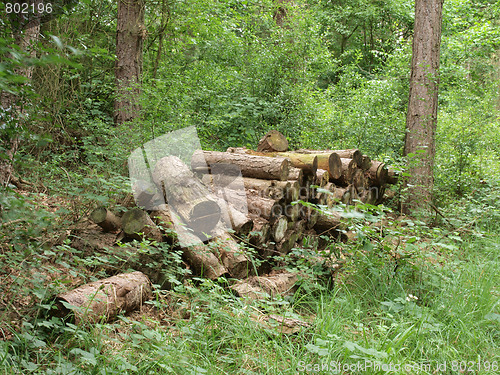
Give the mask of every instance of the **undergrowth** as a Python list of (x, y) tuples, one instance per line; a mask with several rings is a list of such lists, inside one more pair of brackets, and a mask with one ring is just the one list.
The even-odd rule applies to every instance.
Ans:
[[(479, 374), (495, 373), (500, 361), (499, 262), (498, 190), (492, 189), (462, 206), (448, 210), (441, 223), (427, 223), (395, 216), (386, 207), (358, 206), (358, 210), (343, 213), (350, 226), (357, 228), (357, 242), (331, 243), (320, 256), (345, 258), (343, 268), (333, 275), (317, 264), (317, 253), (306, 245), (294, 249), (280, 264), (301, 273), (299, 288), (294, 295), (258, 301), (241, 300), (228, 291), (225, 278), (215, 282), (194, 278), (172, 283), (171, 290), (156, 289), (154, 297), (140, 311), (108, 323), (74, 325), (51, 315), (54, 295), (77, 285), (104, 277), (120, 266), (110, 258), (100, 256), (86, 257), (64, 241), (59, 245), (48, 247), (48, 240), (64, 215), (40, 209), (39, 195), (21, 206), (14, 193), (2, 201), (3, 207), (16, 207), (23, 220), (2, 226), (1, 283), (0, 369), (2, 373), (87, 374), (138, 373), (206, 374), (387, 373), (457, 374), (466, 369)], [(287, 331), (274, 315), (305, 322), (299, 329)], [(172, 258), (172, 270), (179, 266), (180, 258)], [(168, 276), (171, 282), (181, 275), (172, 271)], [(154, 250), (153, 244), (144, 243), (144, 251)], [(35, 221), (46, 225), (32, 226)]]

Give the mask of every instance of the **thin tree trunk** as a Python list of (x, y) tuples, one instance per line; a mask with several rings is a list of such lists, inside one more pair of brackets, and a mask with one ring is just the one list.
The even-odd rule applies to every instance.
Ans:
[(406, 134), (404, 154), (408, 157), (410, 177), (407, 182), (408, 195), (402, 209), (407, 213), (411, 213), (419, 209), (425, 209), (431, 202), (434, 179), (433, 172), (435, 149), (435, 133), (437, 121), (438, 89), (438, 79), (440, 48), (443, 0), (415, 0), (415, 21), (413, 45), (412, 66), (406, 127)]
[(142, 73), (142, 55), (143, 43), (146, 33), (144, 22), (144, 11), (145, 5), (143, 0), (118, 0), (118, 7), (116, 51), (117, 58), (115, 68), (116, 92), (117, 96), (114, 103), (115, 117), (115, 123), (119, 124), (131, 121), (137, 117), (141, 109), (139, 101), (141, 77)]

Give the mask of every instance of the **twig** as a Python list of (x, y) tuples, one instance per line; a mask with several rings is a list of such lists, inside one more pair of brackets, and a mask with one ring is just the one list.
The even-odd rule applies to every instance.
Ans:
[(440, 210), (433, 204), (430, 204), (430, 207), (446, 221), (446, 223), (453, 227), (453, 226)]

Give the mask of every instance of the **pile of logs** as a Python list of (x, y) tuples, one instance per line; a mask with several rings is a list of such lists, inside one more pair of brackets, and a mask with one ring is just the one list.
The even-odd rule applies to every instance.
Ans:
[(91, 219), (105, 231), (121, 230), (124, 238), (176, 242), (182, 245), (185, 260), (195, 272), (211, 279), (226, 275), (239, 279), (244, 278), (255, 271), (250, 259), (238, 243), (253, 247), (264, 261), (272, 261), (274, 255), (285, 255), (307, 235), (310, 243), (319, 243), (319, 236), (327, 234), (341, 239), (346, 237), (346, 228), (341, 226), (341, 215), (332, 207), (340, 203), (347, 205), (359, 203), (377, 204), (382, 201), (386, 183), (394, 183), (394, 177), (382, 162), (372, 160), (357, 149), (343, 150), (315, 150), (301, 149), (289, 152), (287, 139), (278, 131), (271, 131), (260, 140), (256, 151), (244, 148), (230, 147), (226, 152), (196, 151), (192, 156), (189, 166), (176, 156), (166, 156), (157, 161), (152, 172), (153, 185), (141, 182), (135, 185), (137, 208), (131, 209), (120, 218), (104, 208), (99, 208), (91, 214)]
[[(184, 262), (195, 274), (214, 280), (222, 276), (238, 279), (231, 287), (237, 295), (248, 296), (277, 293), (292, 289), (297, 277), (289, 274), (263, 274), (271, 269), (277, 256), (285, 255), (305, 242), (319, 249), (325, 234), (341, 240), (351, 237), (335, 205), (377, 204), (382, 201), (386, 184), (396, 182), (396, 176), (381, 162), (373, 160), (356, 149), (342, 150), (317, 150), (301, 149), (289, 152), (287, 139), (278, 131), (271, 131), (260, 140), (256, 151), (244, 148), (230, 147), (226, 152), (196, 151), (188, 163), (175, 156), (166, 156), (157, 161), (151, 171), (151, 182), (137, 181), (133, 185), (135, 205), (120, 216), (103, 207), (96, 208), (90, 215), (90, 219), (109, 237), (103, 250), (122, 251), (115, 243), (119, 241), (147, 239), (156, 242), (169, 242), (171, 249), (182, 250)], [(114, 316), (121, 310), (139, 306), (150, 294), (149, 278), (154, 284), (161, 284), (161, 270), (149, 268), (145, 264), (161, 264), (161, 259), (150, 259), (148, 254), (142, 254), (139, 262), (128, 266), (144, 273), (119, 275), (95, 284), (89, 284), (59, 296), (58, 303), (62, 312), (66, 303), (94, 311), (94, 320), (102, 316)], [(93, 306), (95, 291), (105, 288), (98, 299), (105, 301), (104, 306)], [(97, 250), (95, 230), (93, 236), (87, 236), (87, 243)], [(84, 239), (84, 231), (74, 237), (73, 246)], [(341, 265), (324, 262), (335, 272)], [(257, 254), (261, 262), (252, 261)], [(252, 256), (247, 251), (253, 247)]]

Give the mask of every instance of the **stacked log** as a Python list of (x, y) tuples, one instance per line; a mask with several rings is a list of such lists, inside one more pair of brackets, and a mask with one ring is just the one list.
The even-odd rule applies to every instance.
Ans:
[[(275, 255), (283, 256), (301, 244), (304, 236), (318, 236), (318, 240), (305, 241), (309, 243), (321, 243), (319, 236), (329, 235), (333, 238), (342, 238), (341, 233), (348, 233), (337, 206), (363, 203), (376, 204), (381, 202), (386, 183), (395, 183), (397, 175), (389, 172), (384, 163), (372, 159), (357, 149), (341, 150), (318, 150), (302, 149), (290, 151), (285, 137), (280, 132), (272, 131), (262, 138), (256, 151), (232, 146), (226, 152), (196, 151), (187, 164), (175, 156), (162, 157), (152, 169), (153, 186), (143, 186), (137, 208), (132, 208), (120, 218), (105, 208), (100, 208), (91, 214), (91, 219), (105, 231), (114, 232), (121, 229), (124, 237), (131, 240), (168, 241), (175, 248), (181, 243), (184, 259), (194, 273), (212, 279), (225, 276), (237, 279), (246, 278), (257, 270), (250, 255), (246, 253), (246, 248), (253, 247), (263, 262), (272, 263)], [(168, 203), (160, 205), (153, 211), (146, 211), (142, 203), (160, 195)], [(183, 236), (193, 240), (187, 244), (181, 242), (178, 229), (185, 226), (189, 229)]]

